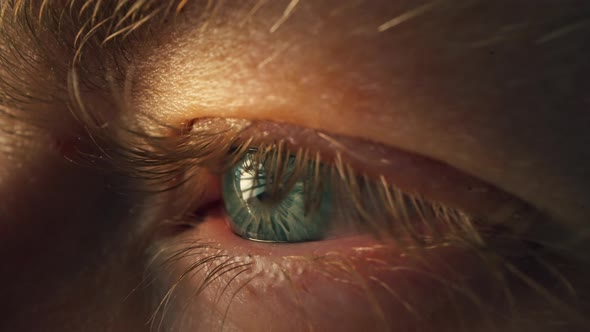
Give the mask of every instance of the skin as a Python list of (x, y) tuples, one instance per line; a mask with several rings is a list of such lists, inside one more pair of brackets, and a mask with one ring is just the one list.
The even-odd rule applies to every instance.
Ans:
[[(132, 104), (135, 112), (146, 113), (169, 125), (178, 125), (195, 118), (209, 117), (259, 119), (280, 122), (376, 142), (437, 160), (496, 187), (533, 206), (569, 233), (585, 235), (590, 209), (590, 153), (588, 149), (590, 118), (587, 92), (590, 87), (590, 59), (588, 7), (585, 1), (464, 1), (438, 2), (391, 28), (383, 24), (424, 4), (397, 1), (344, 2), (340, 1), (300, 2), (285, 20), (281, 20), (289, 1), (271, 1), (252, 14), (253, 3), (233, 6), (223, 5), (208, 19), (199, 22), (200, 5), (188, 5), (177, 18), (131, 48), (134, 60)], [(186, 241), (205, 238), (242, 263), (251, 254), (259, 265), (269, 266), (287, 256), (306, 272), (299, 275), (290, 270), (297, 286), (320, 284), (301, 299), (309, 306), (350, 313), (342, 317), (330, 317), (327, 311), (305, 316), (295, 316), (287, 282), (269, 278), (270, 272), (263, 267), (266, 282), (250, 284), (249, 292), (232, 305), (226, 327), (230, 330), (343, 329), (363, 328), (413, 330), (418, 323), (404, 316), (379, 326), (365, 294), (334, 284), (317, 272), (321, 269), (301, 262), (313, 252), (325, 253), (336, 250), (347, 256), (351, 247), (376, 246), (373, 240), (358, 238), (351, 243), (303, 244), (286, 248), (241, 240), (224, 228), (223, 217), (214, 213), (200, 227), (152, 245), (149, 250), (134, 252), (143, 220), (157, 219), (156, 212), (136, 205), (143, 197), (114, 195), (103, 183), (124, 183), (128, 180), (65, 161), (64, 150), (43, 144), (41, 139), (24, 145), (23, 152), (0, 161), (0, 194), (7, 199), (0, 203), (2, 256), (7, 264), (22, 268), (0, 276), (0, 292), (5, 299), (0, 320), (9, 330), (147, 330), (146, 322), (160, 298), (196, 258), (207, 256), (204, 252), (155, 270), (149, 262), (159, 262), (157, 254)], [(179, 283), (179, 293), (159, 326), (163, 330), (216, 330), (229, 297), (214, 303), (215, 293), (229, 281), (222, 278), (196, 299), (190, 295), (206, 275), (198, 272), (190, 281)], [(404, 279), (418, 307), (433, 312), (430, 320), (419, 327), (429, 331), (452, 330), (456, 325), (448, 310), (418, 290), (438, 290), (429, 278), (384, 275), (387, 284), (399, 286)], [(484, 263), (467, 253), (441, 250), (427, 255), (437, 273), (447, 273), (437, 262), (445, 261), (474, 281), (466, 287), (483, 297), (492, 281), (478, 272)], [(552, 319), (570, 322), (575, 319), (558, 309), (554, 316), (538, 319), (534, 312), (548, 310), (530, 291), (516, 291), (519, 315), (532, 320), (526, 328), (553, 331)], [(366, 258), (379, 258), (391, 266), (421, 266), (418, 258), (401, 262), (396, 247), (360, 255), (353, 268), (365, 272), (373, 268)], [(588, 266), (581, 265), (562, 271), (583, 299), (590, 293), (590, 286), (582, 282)], [(402, 310), (389, 296), (377, 300), (388, 317)], [(153, 283), (132, 292), (144, 279), (146, 270), (155, 274)], [(467, 322), (471, 330), (484, 329), (480, 316)], [(496, 328), (523, 330), (519, 323), (509, 320)], [(9, 147), (20, 138), (2, 134)], [(53, 131), (40, 134), (52, 141), (56, 135)], [(340, 294), (345, 300), (330, 302), (333, 294)], [(469, 316), (469, 303), (458, 305)], [(240, 279), (228, 288), (238, 292)], [(571, 303), (583, 313), (584, 307)], [(307, 316), (311, 326), (302, 323)]]

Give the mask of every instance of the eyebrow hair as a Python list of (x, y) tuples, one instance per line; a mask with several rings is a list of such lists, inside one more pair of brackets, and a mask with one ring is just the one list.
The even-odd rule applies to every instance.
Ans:
[[(134, 46), (142, 43), (151, 31), (155, 31), (163, 25), (170, 25), (170, 18), (182, 12), (185, 7), (195, 6), (205, 14), (221, 2), (212, 0), (12, 0), (0, 1), (0, 117), (4, 106), (25, 103), (45, 102), (47, 98), (60, 98), (61, 105), (68, 106), (69, 100), (65, 100), (73, 95), (72, 87), (77, 84), (95, 91), (102, 89), (107, 90), (112, 87), (104, 74), (115, 75), (116, 83), (123, 82), (128, 71), (126, 65), (133, 65)], [(73, 74), (73, 66), (78, 72), (76, 77), (67, 76)], [(50, 69), (52, 73), (40, 75)], [(585, 12), (579, 8), (575, 12)], [(71, 83), (75, 77), (76, 84)]]
[[(9, 23), (27, 23), (29, 27), (33, 24), (52, 32), (55, 36), (64, 38), (63, 32), (70, 32), (70, 40), (77, 48), (77, 55), (90, 40), (95, 40), (103, 47), (110, 41), (116, 42), (124, 39), (141, 28), (157, 22), (163, 22), (172, 14), (178, 14), (185, 8), (188, 2), (187, 0), (121, 0), (105, 2), (101, 0), (11, 0), (0, 4), (0, 22), (6, 22), (7, 14), (10, 13)], [(2, 28), (6, 27), (2, 23)]]
[(187, 4), (189, 0), (136, 0), (132, 2), (128, 0), (120, 0), (105, 2), (100, 0), (9, 0), (0, 5), (0, 17), (5, 16), (9, 11), (15, 18), (22, 14), (29, 16), (28, 20), (31, 21), (36, 18), (40, 21), (47, 15), (58, 13), (62, 19), (64, 13), (68, 13), (72, 16), (78, 15), (80, 18), (85, 17), (89, 19), (91, 24), (87, 27), (90, 31), (94, 29), (103, 22), (107, 20), (111, 21), (112, 25), (121, 29), (113, 31), (113, 34), (119, 34), (124, 31), (133, 30), (148, 22), (157, 13), (163, 13), (166, 15), (174, 12), (179, 13)]
[(46, 114), (29, 109), (33, 104), (60, 105), (73, 111), (74, 117), (79, 117), (77, 107), (71, 107), (71, 96), (76, 95), (75, 89), (104, 90), (111, 88), (105, 73), (117, 76), (122, 81), (125, 77), (126, 66), (131, 62), (129, 57), (134, 55), (129, 50), (152, 30), (165, 23), (172, 16), (181, 13), (188, 4), (188, 0), (119, 0), (113, 1), (91, 0), (7, 0), (0, 3), (0, 118), (23, 120), (27, 123), (35, 122), (39, 126), (51, 121)]

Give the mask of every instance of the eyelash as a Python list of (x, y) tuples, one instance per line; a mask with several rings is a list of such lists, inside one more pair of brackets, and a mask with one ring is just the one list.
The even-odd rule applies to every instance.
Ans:
[[(319, 153), (311, 153), (308, 148), (288, 149), (284, 140), (254, 147), (245, 145), (227, 154), (230, 160), (241, 160), (248, 152), (248, 158), (252, 160), (251, 170), (257, 170), (263, 163), (267, 169), (267, 176), (283, 180), (266, 182), (265, 188), (273, 201), (280, 202), (285, 194), (289, 192), (300, 179), (305, 189), (305, 200), (306, 212), (313, 213), (320, 209), (322, 201), (326, 199), (322, 194), (326, 185), (331, 187), (331, 210), (328, 219), (332, 222), (339, 221), (337, 226), (361, 233), (366, 229), (382, 239), (392, 238), (407, 245), (426, 245), (443, 240), (446, 234), (461, 234), (472, 242), (478, 238), (469, 217), (460, 211), (438, 204), (430, 202), (418, 196), (405, 193), (388, 182), (382, 174), (375, 178), (367, 174), (361, 173), (342, 161), (339, 153), (333, 161), (324, 161)], [(295, 167), (291, 170), (284, 166), (290, 157)], [(227, 167), (233, 167), (236, 163), (232, 163)]]
[[(206, 188), (198, 181), (200, 173), (209, 172), (217, 176), (233, 167), (248, 153), (257, 164), (263, 161), (274, 167), (269, 171), (277, 178), (295, 178), (302, 174), (308, 196), (306, 200), (308, 209), (318, 208), (320, 197), (314, 197), (328, 182), (335, 191), (336, 203), (331, 209), (330, 221), (337, 221), (352, 231), (369, 232), (379, 239), (385, 241), (394, 241), (398, 246), (417, 247), (437, 245), (451, 241), (480, 247), (485, 245), (480, 230), (475, 225), (475, 219), (460, 210), (424, 198), (418, 194), (410, 194), (399, 189), (382, 174), (368, 174), (346, 162), (339, 152), (329, 156), (310, 149), (306, 146), (295, 146), (284, 138), (259, 140), (242, 132), (242, 126), (231, 124), (211, 131), (210, 125), (217, 123), (213, 120), (209, 122), (189, 123), (183, 128), (167, 128), (175, 134), (165, 137), (149, 137), (136, 131), (128, 131), (124, 140), (127, 145), (109, 149), (118, 153), (110, 158), (129, 178), (134, 178), (142, 190), (162, 192), (177, 191), (176, 196), (195, 202)], [(194, 210), (192, 202), (185, 202), (181, 218), (184, 224), (198, 221), (206, 211)], [(279, 189), (276, 184), (267, 184), (267, 190), (279, 200), (278, 192), (288, 192), (296, 181), (288, 181), (288, 187)], [(292, 156), (294, 160), (296, 177), (287, 174), (282, 162)]]
[[(128, 131), (125, 138), (118, 137), (116, 142), (127, 142), (123, 145), (111, 146), (110, 152), (116, 152), (111, 159), (129, 176), (137, 180), (138, 187), (148, 191), (170, 193), (176, 198), (185, 198), (178, 205), (187, 209), (171, 209), (177, 212), (183, 212), (152, 230), (149, 248), (154, 248), (153, 243), (168, 243), (165, 238), (171, 239), (180, 232), (186, 231), (206, 218), (208, 213), (207, 206), (195, 209), (190, 202), (198, 201), (207, 186), (199, 185), (200, 175), (207, 171), (219, 176), (234, 166), (248, 153), (255, 151), (254, 160), (271, 160), (277, 156), (295, 155), (299, 159), (296, 163), (314, 171), (320, 163), (326, 168), (321, 172), (310, 172), (316, 176), (307, 181), (314, 187), (320, 187), (325, 178), (318, 174), (326, 174), (337, 179), (341, 192), (352, 188), (353, 196), (359, 197), (361, 188), (387, 188), (387, 192), (368, 201), (389, 209), (366, 209), (365, 214), (354, 204), (355, 214), (348, 220), (354, 220), (357, 227), (368, 226), (377, 238), (384, 241), (391, 241), (397, 252), (418, 257), (431, 249), (448, 246), (463, 249), (488, 265), (486, 272), (497, 277), (497, 282), (505, 286), (509, 297), (512, 290), (506, 278), (515, 278), (534, 289), (542, 289), (551, 294), (555, 284), (572, 288), (564, 277), (545, 258), (547, 253), (544, 247), (528, 242), (525, 235), (512, 233), (509, 223), (487, 227), (485, 219), (476, 219), (458, 209), (425, 199), (419, 195), (404, 192), (378, 174), (365, 174), (352, 166), (336, 153), (332, 158), (302, 146), (292, 145), (286, 138), (275, 140), (258, 140), (252, 136), (244, 135), (241, 126), (230, 126), (222, 130), (210, 130), (205, 122), (195, 126), (190, 123), (182, 129), (168, 128), (174, 135), (152, 137), (133, 131)], [(165, 267), (195, 250), (201, 253), (201, 247), (209, 247), (197, 240), (196, 244), (181, 243), (178, 250), (173, 249), (163, 258)], [(407, 218), (390, 217), (413, 208), (426, 216), (417, 221)], [(214, 270), (222, 274), (235, 268), (241, 273), (247, 269), (247, 265), (226, 265), (222, 263)], [(382, 211), (388, 211), (377, 221), (370, 218)], [(182, 276), (190, 275), (191, 271), (202, 265), (196, 264)], [(217, 272), (211, 272), (206, 279), (213, 279)], [(216, 256), (211, 256), (206, 259), (217, 260)], [(157, 319), (157, 308), (152, 319)], [(579, 319), (574, 309), (572, 316)], [(282, 175), (279, 167), (277, 176)]]

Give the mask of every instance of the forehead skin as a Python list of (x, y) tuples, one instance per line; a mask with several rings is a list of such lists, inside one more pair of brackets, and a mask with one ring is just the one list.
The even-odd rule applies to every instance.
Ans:
[(193, 118), (212, 116), (259, 118), (293, 123), (380, 142), (432, 157), (492, 183), (528, 201), (562, 221), (578, 226), (587, 222), (590, 194), (590, 152), (588, 148), (590, 119), (588, 96), (590, 67), (590, 7), (586, 1), (459, 1), (280, 1), (217, 5), (204, 15), (202, 7), (189, 5), (172, 26), (154, 35), (154, 39), (139, 48), (135, 104), (141, 109), (174, 125)]

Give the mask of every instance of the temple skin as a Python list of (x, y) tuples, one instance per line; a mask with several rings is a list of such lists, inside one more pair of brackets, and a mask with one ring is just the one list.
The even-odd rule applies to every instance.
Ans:
[[(168, 25), (133, 46), (135, 66), (133, 103), (137, 112), (146, 112), (173, 126), (198, 117), (230, 117), (273, 120), (375, 141), (439, 160), (496, 186), (536, 207), (569, 229), (585, 234), (590, 206), (589, 112), (590, 43), (589, 6), (585, 0), (506, 1), (300, 1), (223, 3), (207, 18), (200, 17), (201, 4), (190, 4)], [(26, 153), (0, 159), (0, 217), (1, 256), (10, 268), (0, 278), (1, 309), (0, 329), (28, 331), (144, 331), (153, 307), (152, 291), (132, 291), (141, 281), (151, 253), (131, 252), (141, 222), (151, 215), (104, 187), (104, 183), (123, 181), (62, 159), (62, 151), (41, 143), (20, 146)], [(187, 317), (171, 312), (169, 325), (198, 331), (200, 322), (171, 323)], [(540, 309), (522, 298), (523, 312)], [(20, 139), (1, 132), (2, 144)], [(590, 288), (576, 288), (577, 292), (587, 298)], [(161, 286), (166, 289), (167, 274), (162, 271)], [(549, 329), (541, 319), (537, 330)], [(425, 326), (425, 330), (438, 331), (437, 326)], [(574, 281), (581, 273), (568, 276)]]

